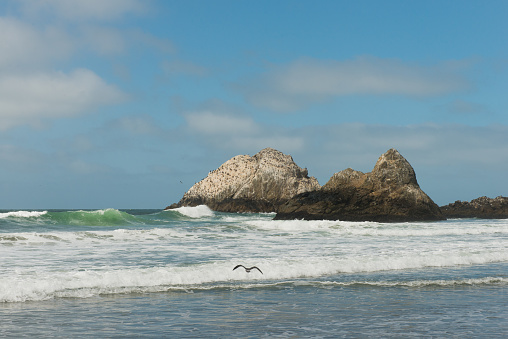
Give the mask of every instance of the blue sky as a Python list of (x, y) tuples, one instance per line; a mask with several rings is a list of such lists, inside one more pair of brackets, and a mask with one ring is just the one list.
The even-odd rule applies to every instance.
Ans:
[(370, 172), (381, 154), (394, 147), (413, 165), (421, 188), (439, 205), (484, 196), (508, 195), (508, 30), (506, 1), (177, 1), (100, 0), (78, 1), (54, 0), (0, 1), (0, 208), (162, 208), (180, 199), (187, 189), (236, 154), (254, 154), (268, 146), (290, 155), (323, 185), (333, 173), (349, 168)]

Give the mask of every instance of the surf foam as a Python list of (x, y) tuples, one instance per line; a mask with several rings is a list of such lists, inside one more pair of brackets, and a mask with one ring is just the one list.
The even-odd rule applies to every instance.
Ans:
[(0, 219), (5, 218), (13, 217), (18, 218), (25, 218), (38, 217), (47, 214), (47, 211), (14, 211), (10, 212), (0, 213)]
[[(196, 289), (268, 287), (283, 284), (290, 284), (295, 286), (310, 285), (319, 287), (364, 285), (368, 286), (422, 288), (431, 286), (446, 287), (487, 284), (504, 286), (508, 284), (508, 277), (493, 277), (431, 280), (363, 281), (326, 281), (290, 280), (297, 278), (316, 278), (325, 274), (336, 274), (340, 272), (367, 272), (378, 271), (390, 268), (378, 266), (379, 262), (365, 263), (356, 265), (352, 262), (331, 262), (322, 258), (308, 261), (304, 264), (300, 261), (264, 261), (248, 260), (247, 265), (254, 264), (262, 269), (264, 274), (255, 271), (248, 273), (242, 270), (232, 270), (236, 261), (217, 262), (186, 266), (172, 266), (145, 268), (103, 268), (99, 269), (61, 272), (38, 271), (22, 272), (16, 276), (0, 277), (0, 302), (14, 302), (37, 301), (66, 297), (85, 298), (105, 294), (170, 291), (184, 291)], [(423, 267), (434, 266), (428, 262), (402, 266)]]
[(170, 210), (168, 211), (176, 211), (185, 216), (192, 218), (197, 218), (210, 217), (214, 216), (214, 213), (208, 206), (204, 205), (198, 205), (200, 206), (191, 207), (185, 206)]

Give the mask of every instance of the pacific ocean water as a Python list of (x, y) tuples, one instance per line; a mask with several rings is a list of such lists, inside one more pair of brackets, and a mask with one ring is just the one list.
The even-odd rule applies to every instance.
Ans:
[[(502, 338), (508, 335), (508, 220), (457, 219), (435, 222), (391, 223), (329, 221), (274, 221), (274, 214), (233, 214), (214, 212), (204, 206), (167, 211), (155, 210), (96, 210), (0, 211), (0, 337), (126, 338), (130, 337), (207, 338), (435, 338)], [(260, 267), (262, 272), (233, 269), (237, 264)]]

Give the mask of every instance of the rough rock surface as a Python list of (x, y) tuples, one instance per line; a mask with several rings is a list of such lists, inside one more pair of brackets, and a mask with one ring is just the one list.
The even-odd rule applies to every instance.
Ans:
[(194, 185), (187, 191), (179, 202), (165, 208), (169, 209), (184, 206), (206, 205), (213, 210), (227, 212), (276, 212), (279, 206), (295, 195), (321, 188), (316, 178), (308, 176), (308, 171), (297, 166), (290, 155), (286, 155), (272, 148), (267, 148), (262, 150), (254, 156), (240, 155), (234, 157), (223, 164), (217, 169), (209, 173), (207, 177)]
[(499, 196), (495, 198), (489, 198), (485, 196), (466, 202), (468, 201), (463, 202), (459, 200), (445, 206), (441, 206), (441, 210), (444, 216), (448, 218), (478, 218), (499, 219), (508, 218), (508, 197)]
[(439, 208), (420, 188), (417, 182), (415, 172), (407, 160), (395, 149), (390, 149), (379, 158), (372, 172), (368, 173), (359, 172), (349, 168), (334, 174), (326, 184), (319, 190), (299, 194), (280, 207), (275, 219), (303, 219), (314, 220), (319, 219), (360, 221), (379, 221), (388, 222), (438, 220), (444, 219)]

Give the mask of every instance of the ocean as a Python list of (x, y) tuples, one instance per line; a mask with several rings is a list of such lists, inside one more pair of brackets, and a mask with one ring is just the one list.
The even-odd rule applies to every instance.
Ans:
[[(508, 336), (508, 220), (457, 219), (436, 222), (386, 223), (330, 221), (274, 221), (274, 214), (243, 214), (214, 212), (204, 206), (166, 211), (156, 210), (96, 210), (0, 211), (0, 337), (127, 338), (131, 337), (206, 338), (444, 338), (500, 338)], [(239, 264), (259, 267), (248, 272), (242, 268), (232, 269)]]

